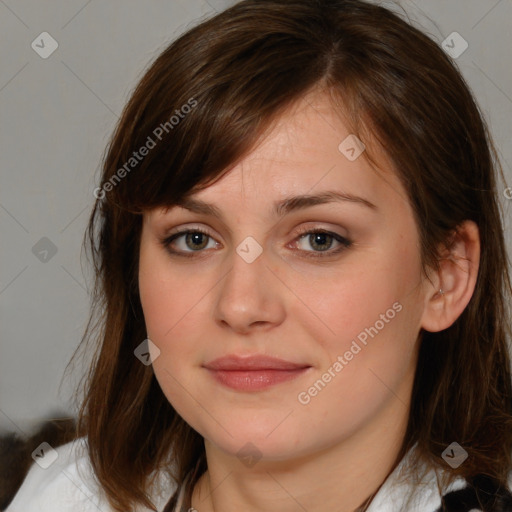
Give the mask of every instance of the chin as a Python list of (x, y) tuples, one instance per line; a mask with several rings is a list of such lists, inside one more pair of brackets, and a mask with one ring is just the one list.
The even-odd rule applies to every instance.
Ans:
[(296, 425), (290, 417), (284, 420), (282, 413), (276, 422), (274, 416), (266, 420), (248, 421), (239, 420), (225, 422), (229, 427), (229, 433), (217, 425), (210, 425), (202, 432), (198, 429), (199, 433), (210, 443), (218, 449), (230, 455), (242, 459), (246, 457), (271, 461), (282, 461), (302, 456), (322, 447), (315, 447), (315, 440), (304, 438), (304, 426)]

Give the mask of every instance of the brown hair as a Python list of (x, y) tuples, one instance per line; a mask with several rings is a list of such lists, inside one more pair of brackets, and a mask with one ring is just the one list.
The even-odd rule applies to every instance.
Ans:
[[(450, 58), (431, 39), (387, 9), (358, 0), (245, 0), (190, 30), (173, 42), (150, 66), (129, 101), (106, 152), (101, 183), (87, 233), (96, 275), (94, 309), (82, 342), (95, 342), (97, 347), (87, 379), (79, 419), (80, 435), (86, 435), (93, 468), (114, 509), (127, 512), (138, 502), (152, 508), (147, 496), (154, 470), (171, 467), (179, 486), (195, 467), (194, 484), (206, 467), (203, 438), (179, 417), (159, 387), (151, 368), (134, 357), (134, 349), (147, 337), (138, 291), (138, 254), (143, 210), (177, 204), (188, 194), (214, 182), (247, 154), (282, 111), (316, 87), (326, 92), (350, 123), (351, 132), (368, 144), (372, 135), (385, 148), (408, 195), (419, 231), (423, 266), (438, 268), (438, 249), (466, 218), (475, 222), (480, 229), (481, 257), (476, 288), (470, 303), (452, 326), (438, 333), (421, 332), (420, 356), (414, 386), (408, 428), (399, 458), (417, 442), (419, 456), (433, 467), (441, 465), (454, 477), (459, 475), (470, 479), (482, 473), (504, 484), (511, 465), (512, 432), (510, 363), (505, 336), (510, 335), (506, 306), (511, 287), (495, 180), (498, 170), (503, 175), (485, 123), (469, 89)], [(454, 439), (466, 449), (470, 456), (457, 470), (446, 466), (440, 455)], [(142, 158), (132, 161), (133, 153), (152, 140), (156, 145)], [(371, 147), (364, 154), (371, 160)]]

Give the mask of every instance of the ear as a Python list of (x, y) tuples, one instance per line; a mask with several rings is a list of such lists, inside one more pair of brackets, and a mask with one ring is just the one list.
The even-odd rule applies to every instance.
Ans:
[(445, 248), (441, 254), (439, 270), (432, 272), (430, 281), (425, 279), (425, 302), (421, 325), (425, 331), (438, 332), (451, 326), (461, 314), (469, 302), (474, 291), (478, 273), (480, 257), (480, 240), (478, 226), (472, 221), (466, 220), (458, 228), (451, 241), (450, 246)]

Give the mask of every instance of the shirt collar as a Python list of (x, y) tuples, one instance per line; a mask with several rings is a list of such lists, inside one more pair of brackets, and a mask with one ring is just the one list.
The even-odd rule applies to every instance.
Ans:
[[(423, 462), (419, 463), (419, 467), (415, 465), (411, 473), (410, 471), (411, 460), (417, 447), (416, 443), (406, 454), (395, 468), (388, 476), (372, 500), (366, 512), (404, 512), (414, 510), (423, 512), (436, 512), (441, 505), (442, 492), (440, 492), (439, 475), (445, 471), (441, 468), (430, 468)], [(466, 483), (462, 477), (457, 477), (448, 487), (444, 493), (464, 487)]]

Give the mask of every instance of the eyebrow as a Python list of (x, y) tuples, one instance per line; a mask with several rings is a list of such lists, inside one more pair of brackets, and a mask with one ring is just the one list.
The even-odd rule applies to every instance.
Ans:
[[(335, 191), (326, 191), (321, 193), (313, 195), (302, 195), (292, 196), (279, 201), (275, 202), (271, 212), (273, 216), (281, 217), (291, 212), (305, 209), (313, 206), (337, 202), (349, 202), (369, 208), (377, 212), (378, 207), (367, 199), (352, 194)], [(215, 205), (201, 200), (195, 199), (189, 197), (178, 202), (177, 205), (194, 213), (209, 215), (219, 218), (223, 217), (222, 213)]]

